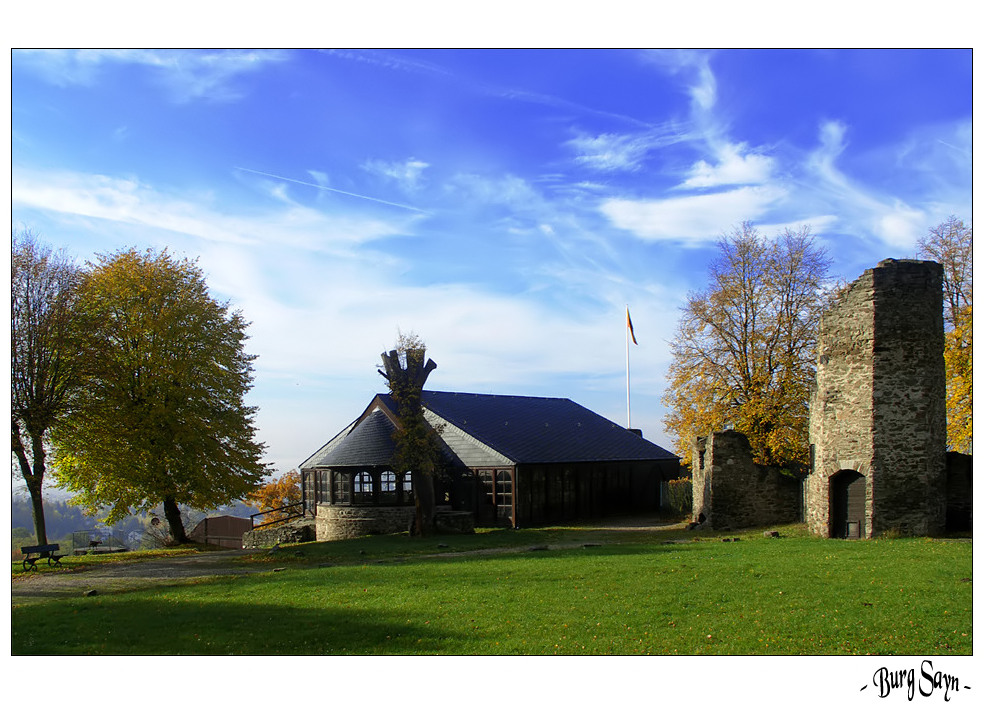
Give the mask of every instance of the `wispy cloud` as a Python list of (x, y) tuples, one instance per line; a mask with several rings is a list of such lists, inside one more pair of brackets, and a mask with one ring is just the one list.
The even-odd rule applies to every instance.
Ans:
[(599, 171), (637, 171), (652, 147), (651, 140), (631, 135), (602, 134), (595, 136), (579, 136), (570, 140), (565, 144), (576, 152), (575, 162), (591, 169)]
[(456, 75), (453, 71), (436, 63), (415, 58), (411, 58), (380, 50), (328, 49), (323, 52), (334, 57), (387, 69), (412, 73), (452, 78)]
[(749, 186), (718, 193), (649, 200), (607, 199), (600, 208), (616, 227), (628, 230), (641, 239), (652, 241), (664, 240), (694, 245), (716, 240), (725, 229), (744, 220), (758, 220), (787, 193), (777, 185)]
[(285, 60), (285, 53), (271, 50), (240, 51), (117, 49), (47, 49), (43, 50), (16, 50), (11, 57), (55, 85), (93, 84), (100, 78), (103, 72), (115, 66), (134, 65), (148, 69), (153, 79), (165, 86), (173, 99), (180, 102), (202, 99), (212, 101), (229, 101), (241, 98), (243, 89), (233, 80), (238, 76), (257, 71), (272, 63)]
[(601, 109), (546, 93), (533, 91), (506, 85), (490, 83), (448, 68), (438, 63), (404, 56), (381, 50), (327, 50), (328, 54), (338, 58), (367, 64), (390, 70), (426, 75), (448, 81), (464, 90), (505, 100), (523, 102), (550, 107), (563, 112), (598, 117), (631, 125), (637, 128), (653, 128), (651, 123), (635, 116)]
[(58, 213), (63, 216), (92, 219), (180, 234), (204, 241), (241, 245), (280, 241), (310, 250), (336, 251), (348, 255), (353, 245), (405, 233), (405, 224), (397, 219), (386, 219), (377, 215), (361, 218), (325, 214), (315, 209), (297, 204), (284, 196), (267, 191), (270, 198), (280, 203), (263, 214), (227, 214), (215, 212), (200, 195), (164, 193), (136, 179), (70, 172), (35, 172), (16, 170), (12, 182), (11, 203), (17, 207)]
[(412, 157), (402, 161), (396, 161), (390, 162), (374, 159), (366, 161), (361, 168), (370, 173), (395, 181), (399, 188), (408, 192), (416, 191), (421, 185), (424, 172), (430, 165), (426, 162)]
[(277, 179), (281, 181), (293, 183), (335, 193), (378, 203), (404, 209), (422, 213), (428, 212), (417, 207), (385, 200), (371, 196), (338, 189), (330, 187), (321, 183), (313, 183), (243, 167), (234, 167), (238, 170), (269, 178)]
[(691, 107), (693, 113), (706, 113), (713, 109), (717, 101), (717, 81), (710, 65), (714, 52), (698, 50), (674, 50), (647, 50), (641, 54), (644, 60), (672, 74), (683, 75), (687, 80), (689, 94), (691, 98)]

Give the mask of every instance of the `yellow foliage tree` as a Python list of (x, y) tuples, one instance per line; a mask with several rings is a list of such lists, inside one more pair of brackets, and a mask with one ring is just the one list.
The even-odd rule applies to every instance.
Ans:
[(946, 345), (944, 353), (947, 383), (947, 440), (949, 449), (968, 454), (972, 453), (972, 306), (968, 305), (958, 317), (956, 326), (946, 334)]
[(808, 464), (808, 401), (815, 370), (813, 353), (820, 315), (824, 306), (829, 258), (806, 229), (787, 230), (770, 239), (763, 236), (747, 221), (719, 241), (720, 257), (711, 264), (709, 288), (689, 294), (671, 347), (673, 358), (668, 375), (668, 388), (663, 400), (670, 409), (664, 424), (668, 432), (676, 438), (676, 452), (690, 463), (693, 438), (730, 427), (747, 435), (757, 462), (795, 469)]
[(946, 370), (947, 447), (954, 451), (972, 453), (972, 229), (953, 215), (930, 230), (928, 236), (919, 241), (919, 254), (942, 264), (944, 273), (944, 320), (946, 332), (944, 357)]
[(98, 264), (90, 265), (80, 291), (80, 344), (76, 352), (84, 361), (82, 386), (77, 403), (52, 435), (55, 474), (59, 485), (75, 493), (73, 501), (93, 510), (108, 505), (110, 522), (121, 519), (133, 509), (146, 510), (162, 504), (173, 541), (187, 543), (179, 503), (205, 511), (241, 498), (254, 489), (269, 471), (261, 461), (264, 445), (255, 439), (255, 408), (245, 404), (245, 396), (251, 386), (254, 356), (244, 350), (247, 323), (239, 312), (211, 298), (202, 271), (191, 261), (174, 259), (168, 253), (140, 252), (132, 249), (101, 257)]
[[(292, 514), (286, 507), (299, 503), (302, 497), (300, 472), (293, 470), (285, 473), (278, 478), (271, 479), (262, 485), (255, 491), (248, 495), (247, 502), (261, 511), (273, 511), (260, 523), (262, 525), (285, 518)], [(278, 513), (277, 509), (282, 509)]]

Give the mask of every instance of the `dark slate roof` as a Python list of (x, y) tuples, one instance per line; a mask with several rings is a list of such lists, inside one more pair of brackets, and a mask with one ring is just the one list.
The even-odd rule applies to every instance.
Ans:
[(332, 467), (384, 466), (391, 464), (396, 447), (393, 437), (395, 427), (391, 420), (380, 410), (370, 413), (333, 447), (322, 456), (317, 458), (313, 466)]
[[(677, 456), (615, 423), (568, 399), (424, 391), (421, 398), (424, 406), (445, 420), (518, 464), (527, 463), (592, 462), (612, 460), (677, 460)], [(380, 395), (380, 399), (392, 410), (396, 406), (388, 395)]]

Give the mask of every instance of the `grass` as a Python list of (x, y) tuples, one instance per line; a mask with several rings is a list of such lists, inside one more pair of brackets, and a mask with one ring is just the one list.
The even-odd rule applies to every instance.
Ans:
[[(384, 536), (287, 548), (252, 558), (283, 570), (168, 588), (56, 600), (12, 609), (12, 653), (17, 654), (849, 654), (970, 654), (972, 650), (972, 543), (914, 538), (862, 541), (822, 540), (805, 535), (801, 526), (782, 527), (783, 539), (764, 539), (761, 530), (736, 534), (740, 541), (723, 542), (721, 535), (674, 532), (595, 531), (573, 528), (485, 532), (472, 536), (443, 536), (427, 540)], [(486, 548), (513, 551), (489, 554), (467, 553)], [(444, 552), (465, 552), (457, 557), (432, 556)]]

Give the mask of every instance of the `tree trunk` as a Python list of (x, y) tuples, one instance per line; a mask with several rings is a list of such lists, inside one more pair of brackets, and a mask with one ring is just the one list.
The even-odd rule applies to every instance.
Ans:
[(20, 436), (20, 427), (16, 421), (12, 421), (12, 449), (17, 458), (24, 479), (30, 494), (35, 532), (35, 537), (39, 546), (47, 544), (46, 528), (42, 492), (45, 467), (45, 454), (40, 439), (32, 442), (34, 461), (33, 472), (31, 465)]
[(180, 544), (190, 542), (186, 534), (182, 520), (180, 510), (174, 497), (165, 497), (163, 504), (165, 517), (168, 523), (172, 539), (176, 543)]
[(38, 545), (44, 545), (48, 544), (46, 530), (41, 484), (33, 482), (28, 485), (31, 497), (36, 539)]
[(423, 537), (433, 535), (435, 528), (434, 516), (435, 512), (435, 496), (433, 474), (429, 467), (419, 469), (412, 472), (412, 480), (414, 493), (416, 513), (416, 535)]

